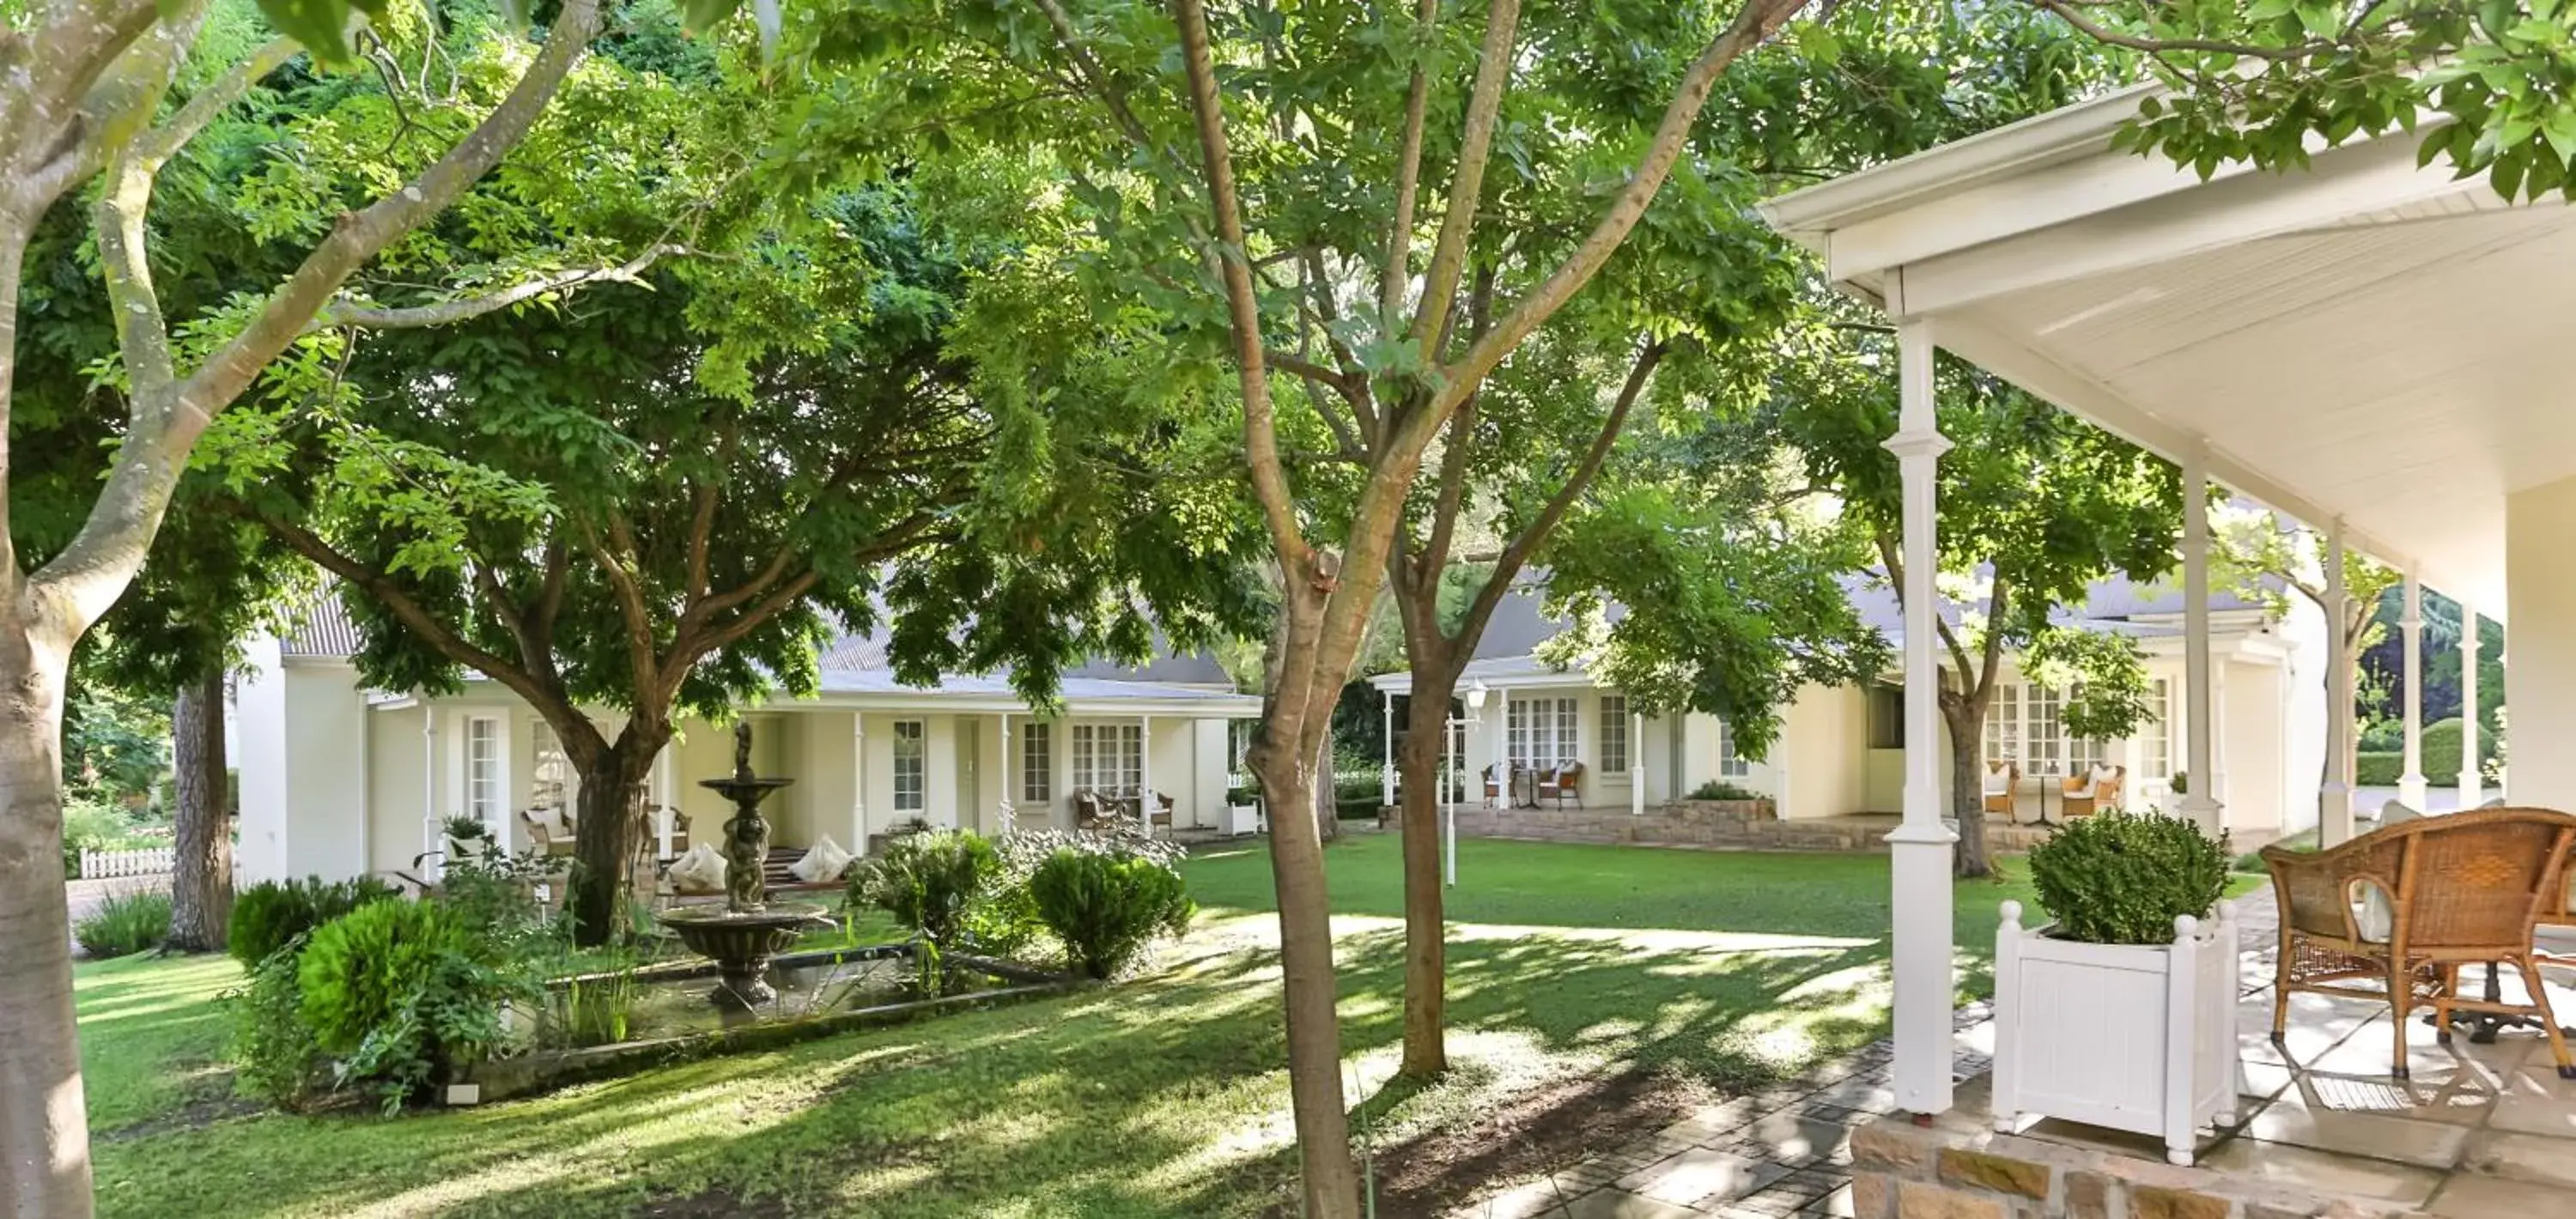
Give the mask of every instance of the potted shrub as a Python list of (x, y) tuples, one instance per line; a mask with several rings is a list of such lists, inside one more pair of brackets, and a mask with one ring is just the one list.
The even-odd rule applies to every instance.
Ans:
[(1995, 958), (1996, 1047), (1992, 1104), (1997, 1130), (2011, 1131), (2025, 1116), (2046, 1116), (2163, 1137), (2172, 1163), (2190, 1164), (2199, 1126), (2231, 1118), (2236, 1099), (2235, 1008), (2240, 987), (2234, 911), (2221, 899), (2228, 874), (2227, 844), (2182, 819), (2114, 811), (2071, 822), (2029, 854), (2033, 882), (2052, 922), (2025, 929), (2017, 902), (2004, 902)]

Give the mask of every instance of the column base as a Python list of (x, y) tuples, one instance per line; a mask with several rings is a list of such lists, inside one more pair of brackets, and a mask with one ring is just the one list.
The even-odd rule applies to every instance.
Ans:
[(2177, 807), (2177, 814), (2183, 818), (2192, 821), (2206, 833), (2214, 837), (2223, 832), (2223, 806), (2212, 797), (2197, 792), (2187, 793)]
[(1937, 822), (1903, 824), (1886, 837), (1891, 849), (1895, 1052), (1893, 1085), (1898, 1108), (1918, 1114), (1938, 1114), (1952, 1107), (1953, 1005), (1956, 983), (1951, 959), (1955, 946), (1952, 851), (1957, 836)]
[(2329, 782), (2321, 785), (2320, 796), (2319, 842), (2323, 846), (2332, 847), (2350, 840), (2355, 830), (2351, 787), (2339, 782)]
[(2429, 795), (2429, 780), (2421, 774), (2411, 774), (2400, 777), (2398, 801), (2418, 812), (2426, 811)]
[(2473, 809), (2484, 803), (2487, 798), (2483, 785), (2483, 777), (2472, 773), (2464, 773), (2459, 777), (2457, 810)]

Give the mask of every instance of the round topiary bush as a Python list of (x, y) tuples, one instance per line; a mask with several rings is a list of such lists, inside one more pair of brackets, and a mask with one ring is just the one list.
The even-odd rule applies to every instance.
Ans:
[(1002, 864), (991, 841), (969, 831), (938, 830), (911, 834), (891, 841), (883, 855), (867, 862), (853, 872), (849, 885), (849, 903), (879, 907), (944, 950), (959, 945), (971, 916), (995, 893)]
[(254, 967), (281, 948), (323, 924), (339, 918), (364, 905), (398, 896), (401, 890), (381, 879), (370, 875), (329, 883), (316, 876), (298, 880), (260, 882), (237, 893), (228, 926), (227, 951), (247, 968)]
[(316, 1050), (332, 1059), (335, 1083), (375, 1090), (390, 1108), (417, 1094), (455, 1066), (481, 1059), (505, 1037), (501, 1014), (508, 1003), (535, 998), (533, 980), (505, 968), (500, 948), (466, 917), (442, 902), (375, 901), (313, 931), (295, 965), (296, 1013)]
[(2030, 852), (2029, 863), (2041, 904), (2056, 921), (2052, 933), (2068, 940), (2112, 944), (2169, 944), (2177, 916), (2207, 917), (2226, 889), (2229, 857), (2224, 835), (2213, 839), (2191, 821), (2179, 818), (2111, 812), (2072, 821)]

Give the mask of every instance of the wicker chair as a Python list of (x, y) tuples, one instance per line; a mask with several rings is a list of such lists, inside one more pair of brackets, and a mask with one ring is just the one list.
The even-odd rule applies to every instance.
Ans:
[(1565, 762), (1541, 772), (1536, 781), (1534, 799), (1553, 799), (1559, 808), (1564, 808), (1569, 800), (1579, 800), (1579, 790), (1585, 767), (1579, 762)]
[[(2271, 845), (2261, 852), (2273, 878), (2281, 928), (2272, 1037), (2279, 1044), (2285, 1036), (2290, 995), (2297, 991), (2387, 1001), (2393, 1008), (2395, 1076), (2407, 1077), (2406, 1031), (2410, 1012), (2430, 1005), (2445, 1044), (2453, 1010), (2532, 1016), (2545, 1026), (2561, 1078), (2576, 1079), (2576, 1069), (2536, 969), (2534, 934), (2548, 909), (2567, 902), (2564, 866), (2576, 838), (2576, 816), (2543, 809), (2506, 808), (2465, 812), (2387, 827), (2328, 850), (2308, 854)], [(2528, 1007), (2466, 997), (2457, 983), (2462, 964), (2508, 964), (2519, 971), (2532, 995)], [(2385, 902), (2384, 919), (2372, 904), (2373, 888)]]
[(1988, 763), (1981, 806), (1985, 813), (1991, 815), (1999, 814), (2009, 821), (2016, 818), (2015, 794), (2022, 778), (2017, 763)]
[(2125, 766), (2113, 766), (2109, 777), (2096, 777), (2090, 770), (2061, 779), (2061, 814), (2068, 818), (2093, 815), (2101, 810), (2120, 808), (2125, 780)]

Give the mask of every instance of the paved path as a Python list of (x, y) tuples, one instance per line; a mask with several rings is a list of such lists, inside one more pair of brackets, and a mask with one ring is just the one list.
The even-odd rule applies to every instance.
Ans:
[[(1881, 1040), (1797, 1083), (1718, 1104), (1654, 1133), (1450, 1212), (1453, 1219), (1807, 1219), (1851, 1216), (1849, 1135), (1858, 1124), (1896, 1110), (1891, 1086), (1893, 1043)], [(2268, 983), (2277, 942), (2277, 909), (2267, 886), (2238, 900), (2239, 940), (2248, 986)], [(1978, 1002), (1955, 1014), (1954, 1079), (1963, 1083), (1989, 1072), (1992, 1058), (1975, 1047), (1990, 1044), (1991, 1008)]]

